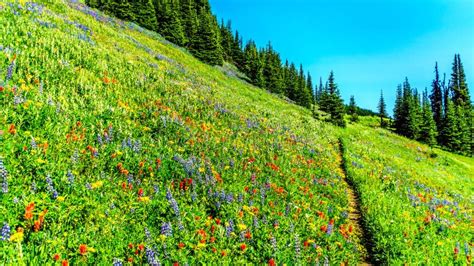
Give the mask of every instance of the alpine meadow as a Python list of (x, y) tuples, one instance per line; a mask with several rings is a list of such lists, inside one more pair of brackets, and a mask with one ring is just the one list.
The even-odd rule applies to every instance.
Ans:
[[(434, 59), (427, 72), (433, 73), (423, 90), (415, 88), (408, 77), (389, 88), (377, 89), (373, 98), (378, 110), (357, 106), (357, 93), (345, 102), (337, 71), (313, 75), (304, 66), (284, 59), (272, 41), (263, 47), (232, 28), (232, 22), (219, 21), (209, 0), (0, 0), (0, 265), (404, 265), (471, 265), (474, 252), (474, 111), (469, 89), (471, 58), (454, 52), (451, 65), (438, 66)], [(393, 113), (391, 107), (390, 92), (395, 93)], [(451, 70), (446, 76), (442, 74), (441, 68)]]

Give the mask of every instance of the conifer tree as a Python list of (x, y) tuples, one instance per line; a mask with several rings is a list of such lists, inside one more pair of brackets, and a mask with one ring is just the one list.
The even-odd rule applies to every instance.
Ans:
[(383, 95), (383, 91), (381, 91), (381, 94), (378, 106), (378, 111), (380, 119), (380, 125), (382, 128), (386, 127), (386, 123), (384, 119), (388, 116), (386, 110), (386, 104)]
[(205, 8), (201, 8), (199, 15), (199, 28), (198, 33), (192, 40), (190, 49), (193, 54), (199, 59), (211, 65), (223, 65), (222, 49), (220, 43), (220, 36), (218, 30), (217, 22), (215, 21), (215, 17), (208, 13)]
[(456, 107), (454, 105), (452, 100), (448, 98), (444, 125), (443, 130), (442, 134), (443, 134), (444, 145), (451, 151), (459, 151), (461, 144), (460, 135), (458, 129), (459, 125)]
[(431, 146), (435, 145), (436, 143), (436, 139), (437, 133), (436, 128), (436, 124), (433, 117), (433, 113), (432, 113), (428, 95), (428, 90), (427, 92), (426, 88), (423, 94), (422, 110), (422, 114), (420, 128), (420, 135), (419, 140)]
[(154, 0), (155, 11), (157, 19), (158, 27), (157, 31), (166, 39), (171, 42), (177, 45), (183, 45), (186, 43), (186, 39), (179, 15), (179, 10), (178, 5), (176, 0)]
[(263, 53), (264, 55), (264, 62), (265, 62), (263, 70), (263, 74), (265, 81), (265, 88), (271, 92), (279, 94), (283, 92), (283, 84), (282, 75), (281, 60), (279, 55), (276, 51), (275, 52), (270, 42)]
[(436, 124), (438, 130), (442, 129), (443, 109), (443, 95), (440, 78), (439, 77), (438, 65), (436, 61), (435, 68), (435, 78), (432, 83), (432, 89), (430, 97), (431, 101), (431, 106), (433, 114), (433, 117)]
[(244, 52), (244, 64), (243, 71), (249, 78), (251, 83), (256, 86), (262, 86), (264, 82), (263, 79), (263, 63), (260, 56), (256, 45), (254, 41), (249, 40), (246, 45)]
[(185, 37), (187, 47), (191, 46), (191, 40), (196, 36), (199, 24), (198, 15), (198, 10), (195, 4), (194, 0), (180, 0), (180, 11), (181, 23)]
[(330, 121), (334, 124), (341, 127), (345, 127), (345, 123), (344, 116), (345, 110), (343, 101), (340, 95), (340, 93), (335, 80), (333, 71), (332, 70), (328, 79), (328, 86), (323, 94), (321, 102), (321, 110), (329, 114), (331, 117)]
[(152, 2), (152, 0), (134, 0), (132, 1), (133, 7), (132, 5), (134, 16), (135, 14), (135, 18), (134, 22), (135, 22), (139, 25), (150, 30), (156, 30), (158, 26), (158, 24), (156, 18), (155, 8)]
[(236, 66), (241, 69), (243, 67), (244, 63), (244, 57), (242, 35), (241, 37), (238, 31), (236, 31), (233, 39), (231, 51), (233, 61)]
[(233, 62), (233, 49), (234, 41), (232, 33), (231, 23), (229, 20), (225, 26), (223, 19), (220, 26), (221, 43), (224, 59), (229, 62)]
[(358, 122), (359, 120), (357, 112), (357, 106), (355, 101), (355, 97), (352, 95), (350, 98), (349, 106), (348, 109), (348, 113), (350, 116), (351, 123), (352, 122)]
[(393, 112), (394, 112), (394, 118), (393, 125), (395, 129), (395, 132), (401, 135), (402, 135), (402, 130), (404, 122), (405, 117), (403, 117), (404, 113), (403, 109), (402, 111), (403, 105), (403, 95), (402, 86), (400, 83), (397, 88), (397, 92), (395, 104)]
[(311, 103), (314, 104), (315, 102), (314, 94), (315, 92), (312, 80), (311, 74), (308, 71), (307, 75), (306, 86), (310, 93), (312, 97), (311, 98)]

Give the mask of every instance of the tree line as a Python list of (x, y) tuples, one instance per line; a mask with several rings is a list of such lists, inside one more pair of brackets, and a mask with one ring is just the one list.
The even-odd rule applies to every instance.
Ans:
[(407, 77), (403, 83), (398, 86), (394, 112), (393, 126), (396, 133), (431, 145), (439, 145), (446, 148), (451, 151), (470, 155), (474, 155), (474, 145), (473, 136), (474, 132), (473, 115), (473, 106), (470, 98), (469, 91), (462, 62), (459, 54), (455, 54), (451, 77), (446, 83), (446, 75), (441, 81), (437, 62), (435, 65), (435, 76), (431, 86), (431, 93), (426, 89), (420, 94), (416, 89), (412, 88)]

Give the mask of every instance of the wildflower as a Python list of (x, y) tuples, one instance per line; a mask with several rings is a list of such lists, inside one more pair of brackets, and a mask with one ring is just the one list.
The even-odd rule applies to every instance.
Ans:
[(32, 213), (34, 209), (35, 204), (33, 203), (35, 202), (32, 202), (28, 204), (25, 210), (24, 218), (27, 220), (29, 220), (33, 218), (33, 213)]
[(2, 242), (3, 241), (7, 241), (10, 237), (10, 227), (8, 223), (4, 223), (3, 227), (2, 228), (0, 233), (1, 237)]
[(294, 239), (295, 243), (295, 252), (296, 258), (299, 258), (301, 254), (301, 250), (299, 237), (298, 234), (296, 234)]
[(56, 254), (53, 255), (53, 259), (56, 261), (58, 261), (60, 259), (60, 255), (56, 253)]
[(247, 247), (245, 243), (244, 243), (240, 245), (240, 249), (243, 251), (245, 251)]
[(2, 158), (0, 158), (0, 178), (3, 180), (2, 185), (2, 191), (4, 194), (8, 193), (8, 180), (7, 182), (8, 173), (5, 167), (4, 167)]
[(275, 260), (272, 258), (268, 261), (268, 265), (271, 266), (276, 266)]
[(75, 177), (74, 176), (71, 171), (72, 170), (68, 170), (67, 175), (69, 184), (72, 185), (74, 182)]
[(147, 262), (151, 265), (158, 265), (158, 264), (155, 258), (155, 253), (153, 249), (147, 247), (146, 250), (146, 254)]
[(15, 58), (10, 64), (7, 70), (7, 74), (5, 80), (6, 81), (10, 80), (12, 78), (13, 72), (15, 65)]
[(123, 264), (121, 260), (116, 258), (114, 258), (113, 266), (123, 266)]
[(178, 248), (181, 249), (185, 247), (185, 244), (181, 242), (178, 244)]
[(81, 244), (79, 247), (79, 252), (81, 255), (85, 255), (87, 252), (87, 246), (85, 244)]
[(66, 259), (62, 261), (61, 265), (64, 266), (69, 266), (69, 264), (68, 259), (67, 261)]
[(167, 236), (167, 237), (171, 237), (172, 235), (172, 228), (171, 223), (168, 223), (166, 222), (162, 224), (161, 230), (161, 234)]
[(277, 243), (276, 238), (272, 236), (270, 239), (270, 242), (275, 252), (276, 250), (277, 252)]
[(138, 192), (138, 196), (141, 197), (143, 196), (143, 192), (144, 193), (142, 188), (140, 188)]
[(24, 234), (23, 232), (23, 228), (19, 228), (18, 227), (17, 232), (16, 232), (12, 235), (10, 237), (10, 241), (13, 242), (22, 242)]

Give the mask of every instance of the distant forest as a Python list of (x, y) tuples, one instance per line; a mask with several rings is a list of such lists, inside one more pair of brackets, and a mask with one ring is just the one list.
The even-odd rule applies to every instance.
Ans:
[(462, 63), (459, 55), (455, 55), (450, 81), (440, 80), (437, 64), (435, 68), (435, 76), (430, 94), (426, 89), (421, 93), (412, 88), (407, 78), (398, 88), (393, 120), (387, 115), (386, 104), (382, 93), (381, 95), (377, 113), (357, 106), (353, 95), (348, 106), (344, 104), (332, 71), (326, 82), (319, 78), (319, 84), (314, 84), (311, 74), (305, 72), (302, 65), (297, 66), (287, 60), (283, 63), (279, 53), (273, 48), (270, 41), (266, 47), (260, 47), (250, 38), (244, 46), (242, 35), (232, 29), (231, 22), (218, 21), (212, 12), (208, 0), (86, 0), (86, 4), (122, 19), (134, 22), (143, 27), (158, 32), (169, 41), (186, 48), (197, 58), (210, 65), (222, 65), (226, 62), (233, 64), (246, 76), (249, 83), (289, 99), (297, 104), (312, 110), (316, 117), (320, 111), (329, 115), (328, 121), (343, 128), (346, 124), (344, 115), (349, 113), (351, 122), (356, 122), (359, 116), (380, 116), (380, 126), (390, 128), (399, 134), (432, 145), (439, 145), (449, 150), (473, 156), (474, 152), (473, 129), (473, 109)]

